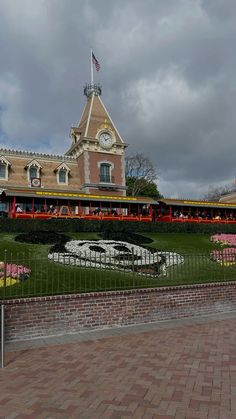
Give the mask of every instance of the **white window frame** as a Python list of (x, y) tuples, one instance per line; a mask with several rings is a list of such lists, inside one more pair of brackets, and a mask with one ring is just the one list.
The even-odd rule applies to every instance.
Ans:
[(39, 178), (41, 181), (41, 170), (42, 168), (40, 164), (35, 160), (31, 161), (26, 167), (27, 167), (27, 179), (31, 187), (31, 185), (30, 168), (33, 167), (37, 169), (37, 174), (36, 178)]
[[(105, 161), (101, 161), (97, 163), (97, 164), (99, 171), (99, 183), (113, 183), (112, 180), (112, 175), (113, 177), (112, 173), (114, 168), (114, 164), (111, 162), (107, 160), (103, 160)], [(108, 165), (110, 168), (110, 182), (105, 182), (104, 180), (104, 182), (100, 180), (101, 178), (101, 166), (103, 165)]]
[[(57, 181), (57, 184), (62, 185), (68, 185), (69, 183), (69, 177), (70, 169), (67, 165), (62, 163), (63, 164), (61, 164), (55, 169)], [(66, 175), (66, 181), (64, 182), (60, 182), (59, 174), (61, 170), (64, 170)]]
[(4, 165), (5, 165), (5, 177), (0, 177), (0, 181), (4, 180), (7, 181), (9, 180), (9, 168), (11, 165), (11, 163), (3, 156), (1, 156), (0, 159), (0, 163)]

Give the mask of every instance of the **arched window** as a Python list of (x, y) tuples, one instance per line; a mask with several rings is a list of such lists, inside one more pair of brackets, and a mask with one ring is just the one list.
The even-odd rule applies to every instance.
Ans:
[(38, 177), (37, 175), (37, 171), (38, 173), (37, 167), (33, 166), (32, 165), (29, 169), (29, 173), (30, 181), (32, 178), (36, 178)]
[(67, 183), (67, 171), (64, 169), (60, 169), (59, 172), (59, 183)]
[(58, 167), (54, 169), (55, 174), (56, 172), (57, 183), (63, 185), (68, 185), (69, 183), (69, 177), (70, 169), (65, 163), (61, 163)]
[(0, 163), (0, 179), (6, 179), (6, 171), (7, 167), (5, 163)]
[(9, 169), (11, 165), (11, 164), (4, 156), (0, 156), (0, 179), (8, 181), (9, 173)]
[(102, 163), (100, 166), (100, 182), (110, 183), (111, 181), (111, 165), (107, 163)]
[(42, 167), (41, 166), (37, 160), (32, 160), (32, 161), (28, 163), (25, 167), (25, 170), (27, 170), (27, 179), (31, 187), (32, 186), (36, 186), (34, 182), (34, 180), (32, 184), (32, 180), (35, 179), (39, 179), (39, 184), (41, 181), (41, 171)]

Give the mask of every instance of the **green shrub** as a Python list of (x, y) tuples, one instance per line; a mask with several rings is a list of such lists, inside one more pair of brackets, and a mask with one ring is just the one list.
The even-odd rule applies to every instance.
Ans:
[(87, 232), (104, 233), (108, 231), (111, 231), (115, 233), (152, 233), (199, 233), (204, 234), (227, 233), (236, 233), (236, 224), (222, 224), (180, 223), (144, 222), (112, 221), (108, 221), (76, 219), (51, 219), (47, 220), (13, 219), (0, 219), (0, 231), (13, 233), (43, 231), (68, 232)]
[(66, 243), (70, 238), (64, 234), (58, 233), (54, 231), (32, 231), (34, 232), (22, 233), (20, 234), (15, 237), (15, 241), (21, 242), (22, 243), (43, 244), (48, 244), (61, 242)]

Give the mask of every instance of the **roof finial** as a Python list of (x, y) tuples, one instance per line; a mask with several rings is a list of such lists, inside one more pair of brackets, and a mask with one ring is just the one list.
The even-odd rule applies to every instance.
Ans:
[(100, 96), (102, 92), (102, 90), (100, 84), (86, 84), (84, 87), (84, 95), (86, 95), (88, 99), (93, 93), (97, 96)]

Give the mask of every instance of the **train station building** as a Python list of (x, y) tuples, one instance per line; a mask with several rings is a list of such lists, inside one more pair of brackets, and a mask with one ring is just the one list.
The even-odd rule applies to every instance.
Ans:
[(30, 191), (42, 191), (61, 192), (66, 191), (86, 193), (100, 195), (109, 194), (126, 196), (125, 177), (125, 163), (124, 156), (126, 145), (112, 120), (101, 99), (101, 86), (93, 84), (85, 86), (84, 91), (87, 101), (78, 125), (70, 128), (71, 146), (63, 155), (46, 154), (29, 151), (6, 149), (0, 149), (0, 186), (1, 190), (24, 189), (26, 193)]
[[(143, 212), (143, 208), (149, 207), (156, 202), (148, 198), (126, 197), (125, 162), (125, 149), (127, 145), (118, 131), (101, 98), (101, 86), (92, 83), (85, 86), (84, 91), (86, 102), (82, 115), (78, 124), (70, 128), (71, 147), (62, 155), (46, 154), (29, 151), (6, 149), (0, 149), (0, 215), (16, 218), (47, 218), (53, 216), (79, 217), (88, 216), (95, 217), (96, 210), (100, 209), (99, 216), (116, 217), (120, 219), (131, 216), (131, 220), (139, 219)], [(53, 206), (53, 214), (50, 213)], [(151, 220), (151, 214), (147, 220)]]

